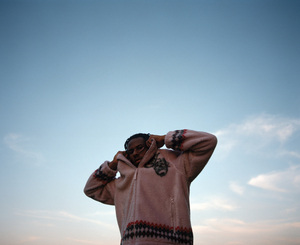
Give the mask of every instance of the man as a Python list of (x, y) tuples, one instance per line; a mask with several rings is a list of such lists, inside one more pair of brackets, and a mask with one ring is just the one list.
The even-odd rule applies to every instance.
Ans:
[[(188, 130), (177, 130), (169, 132), (164, 136), (141, 134), (132, 135), (125, 143), (125, 151), (119, 151), (111, 161), (106, 161), (89, 178), (84, 190), (85, 194), (95, 200), (106, 204), (115, 205), (117, 220), (121, 235), (121, 244), (136, 244), (143, 245), (166, 244), (193, 244), (193, 236), (190, 219), (189, 190), (190, 184), (204, 168), (216, 147), (217, 139), (213, 134)], [(120, 174), (120, 178), (114, 178), (118, 170)], [(165, 144), (169, 149), (160, 149)]]

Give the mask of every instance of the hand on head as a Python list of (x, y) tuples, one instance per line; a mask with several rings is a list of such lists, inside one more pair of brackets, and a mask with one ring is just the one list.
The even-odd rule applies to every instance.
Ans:
[(160, 136), (158, 135), (150, 135), (150, 136), (146, 143), (147, 147), (151, 147), (150, 146), (152, 142), (152, 140), (153, 138), (156, 142), (158, 148), (161, 148), (165, 143), (165, 135)]
[(118, 162), (117, 156), (120, 154), (124, 155), (127, 159), (131, 161), (134, 165), (138, 166), (139, 162), (141, 161), (148, 149), (151, 145), (153, 140), (155, 140), (157, 145), (157, 148), (161, 148), (165, 143), (165, 135), (160, 136), (158, 135), (150, 135), (148, 139), (149, 140), (147, 140), (142, 137), (133, 138), (126, 141), (125, 146), (126, 151), (118, 151), (116, 155), (114, 157), (113, 161), (110, 162), (109, 167), (114, 170), (118, 169), (117, 168)]
[(109, 167), (114, 170), (118, 169), (117, 168), (118, 162), (117, 156), (120, 154), (124, 155), (127, 159), (128, 157), (128, 155), (126, 151), (118, 151), (117, 154), (116, 153), (112, 161), (110, 162)]

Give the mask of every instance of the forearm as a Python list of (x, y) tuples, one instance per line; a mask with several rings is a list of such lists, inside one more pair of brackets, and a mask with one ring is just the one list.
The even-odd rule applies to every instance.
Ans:
[(113, 204), (113, 192), (114, 188), (112, 188), (113, 186), (111, 182), (115, 179), (115, 176), (117, 171), (112, 170), (108, 165), (109, 161), (106, 161), (106, 162), (102, 164), (98, 170), (94, 171), (92, 175), (89, 178), (84, 188), (84, 193), (89, 197), (95, 200), (108, 204)]
[(217, 138), (213, 135), (208, 133), (195, 131), (191, 130), (178, 130), (174, 131), (170, 131), (166, 136), (166, 146), (173, 149), (177, 151), (180, 151), (184, 154), (179, 154), (178, 161), (181, 166), (184, 166), (184, 170), (186, 174), (189, 181), (192, 181), (203, 169), (206, 165), (210, 158), (216, 146), (217, 142)]
[(207, 150), (214, 149), (217, 143), (217, 138), (213, 135), (208, 133), (184, 129), (185, 130), (180, 130), (172, 131), (168, 132), (165, 138), (166, 143), (165, 141), (167, 147), (175, 150), (184, 151), (202, 152)]
[(150, 147), (152, 139), (156, 141), (157, 147), (160, 148), (165, 144), (165, 136), (167, 135), (150, 135), (150, 136), (147, 142), (146, 143), (147, 146)]

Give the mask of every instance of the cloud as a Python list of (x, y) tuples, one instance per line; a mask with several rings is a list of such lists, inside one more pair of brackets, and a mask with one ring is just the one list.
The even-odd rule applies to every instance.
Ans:
[(275, 139), (281, 142), (286, 141), (295, 131), (299, 130), (300, 124), (300, 120), (290, 119), (272, 115), (263, 114), (255, 117), (251, 117), (242, 124), (236, 126), (236, 131), (238, 134), (255, 135), (262, 136), (269, 139)]
[(74, 215), (64, 211), (57, 212), (45, 211), (33, 210), (35, 211), (24, 211), (16, 213), (18, 215), (30, 217), (35, 218), (51, 220), (58, 220), (68, 222), (72, 221), (83, 222), (95, 223), (96, 224), (110, 229), (115, 230), (115, 226), (98, 220), (89, 219)]
[(220, 245), (218, 244), (237, 244), (250, 245), (254, 244), (261, 245), (270, 244), (274, 245), (285, 244), (299, 244), (300, 240), (300, 222), (289, 220), (271, 220), (248, 222), (238, 219), (206, 219), (199, 224), (193, 226), (194, 235), (196, 241), (204, 241), (200, 244)]
[(87, 222), (90, 222), (95, 223), (99, 225), (104, 226), (108, 228), (115, 229), (115, 227), (104, 222), (102, 222), (98, 220), (89, 219), (80, 217), (72, 214), (67, 213), (67, 212), (62, 211), (58, 213), (60, 214), (60, 215), (69, 219), (72, 220)]
[[(295, 119), (266, 114), (261, 114), (254, 116), (248, 117), (245, 121), (239, 124), (232, 124), (227, 127), (214, 133), (218, 138), (218, 151), (221, 151), (223, 156), (228, 154), (234, 149), (242, 147), (244, 151), (256, 151), (277, 142), (278, 146), (283, 145), (294, 136), (296, 132), (300, 130), (300, 119)], [(285, 149), (285, 153), (295, 157), (300, 157), (300, 153), (291, 151), (286, 151)]]
[(115, 217), (115, 211), (99, 211), (95, 212), (87, 215), (92, 216), (101, 215), (99, 216), (108, 215), (114, 215)]
[(30, 139), (18, 134), (11, 133), (11, 134), (6, 135), (3, 140), (3, 141), (6, 146), (17, 154), (17, 156), (22, 158), (22, 160), (35, 165), (38, 166), (45, 162), (44, 156), (41, 153), (33, 151), (27, 149), (28, 147), (28, 143), (32, 142), (31, 141)]
[(298, 207), (291, 207), (293, 208), (288, 208), (284, 211), (289, 214), (290, 213), (296, 213), (298, 209)]
[(69, 238), (66, 239), (77, 243), (86, 244), (99, 244), (97, 245), (101, 244), (105, 244), (103, 243), (99, 243), (99, 241), (94, 241), (84, 240)]
[(288, 155), (296, 158), (300, 158), (300, 153), (299, 153), (292, 151), (283, 151), (282, 150), (281, 155)]
[(229, 184), (230, 190), (231, 190), (236, 193), (240, 195), (242, 195), (244, 193), (244, 189), (246, 189), (235, 182), (234, 181), (230, 181), (230, 186)]
[(42, 239), (39, 237), (33, 236), (29, 236), (31, 237), (28, 237), (16, 243), (19, 244), (25, 243), (32, 242)]
[(293, 166), (283, 171), (274, 171), (266, 174), (262, 174), (255, 177), (251, 178), (248, 184), (256, 187), (268, 190), (279, 192), (290, 192), (299, 191), (300, 189), (300, 165), (296, 165), (298, 166)]
[(208, 219), (203, 222), (204, 224), (197, 226), (197, 225), (192, 227), (196, 232), (200, 233), (209, 231), (214, 232), (221, 232), (219, 231), (229, 232), (232, 234), (236, 233), (251, 234), (256, 234), (266, 232), (272, 232), (270, 231), (276, 232), (277, 230), (281, 230), (291, 228), (300, 228), (300, 222), (295, 221), (283, 220), (271, 220), (251, 222), (246, 222), (242, 220), (236, 219)]
[(207, 202), (199, 203), (191, 203), (191, 210), (195, 211), (198, 210), (208, 210), (212, 209), (223, 210), (232, 211), (236, 209), (237, 208), (235, 205), (231, 204), (226, 200), (218, 197), (211, 197)]

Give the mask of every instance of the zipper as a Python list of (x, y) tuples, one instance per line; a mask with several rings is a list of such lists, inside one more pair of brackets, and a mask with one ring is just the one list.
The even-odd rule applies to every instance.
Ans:
[(175, 209), (174, 198), (172, 197), (170, 198), (171, 204), (171, 223), (173, 227), (173, 233), (175, 233)]
[[(137, 182), (138, 168), (136, 168), (135, 173), (133, 178), (134, 180), (134, 209), (133, 222), (137, 221), (136, 220), (136, 211), (135, 213), (136, 208), (135, 205), (136, 207), (137, 191)], [(136, 235), (135, 235), (134, 234), (132, 241), (134, 245), (136, 241)], [(132, 233), (133, 231), (134, 233), (135, 234), (136, 232), (135, 223), (133, 229)]]
[(137, 180), (138, 168), (137, 168), (134, 175), (134, 180)]

